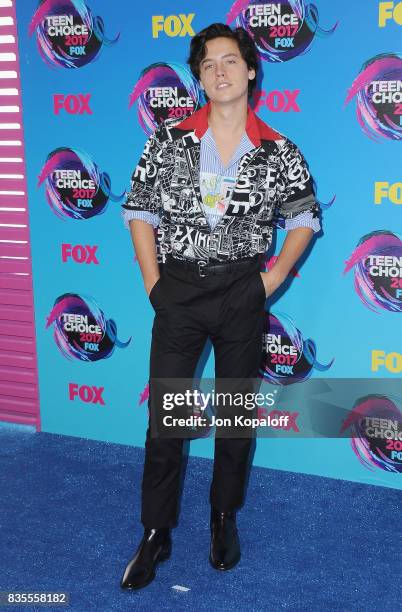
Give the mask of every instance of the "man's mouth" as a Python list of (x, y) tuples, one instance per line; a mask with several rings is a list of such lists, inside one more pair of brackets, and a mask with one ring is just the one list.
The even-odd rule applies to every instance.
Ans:
[(222, 89), (226, 87), (230, 86), (230, 84), (226, 82), (224, 82), (219, 84), (218, 84), (216, 88), (218, 89)]

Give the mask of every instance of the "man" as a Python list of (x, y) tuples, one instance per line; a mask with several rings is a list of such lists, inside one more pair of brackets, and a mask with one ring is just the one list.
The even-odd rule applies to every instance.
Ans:
[[(150, 378), (192, 378), (200, 355), (208, 336), (214, 348), (216, 379), (257, 377), (261, 358), (265, 300), (280, 286), (320, 226), (318, 220), (319, 206), (314, 196), (311, 178), (304, 159), (296, 145), (261, 121), (247, 104), (257, 80), (258, 62), (254, 43), (242, 27), (233, 31), (225, 24), (211, 24), (192, 39), (188, 64), (205, 92), (208, 103), (185, 120), (167, 119), (149, 138), (132, 177), (131, 190), (123, 207), (125, 223), (129, 227), (148, 296), (155, 311), (150, 358)], [(121, 582), (121, 588), (141, 588), (153, 580), (157, 563), (169, 557), (171, 550), (170, 529), (176, 527), (183, 439), (152, 436), (150, 425), (146, 436), (141, 518), (144, 534), (136, 553), (127, 566)], [(210, 493), (211, 511), (210, 521), (211, 533), (210, 562), (215, 569), (225, 570), (235, 566), (241, 556), (235, 513), (243, 501), (251, 438), (215, 438), (213, 477)], [(267, 272), (260, 272), (260, 258), (271, 244), (274, 215), (284, 218), (287, 235), (275, 265)], [(150, 417), (163, 410), (150, 392), (149, 405)], [(158, 228), (156, 243), (154, 228)]]

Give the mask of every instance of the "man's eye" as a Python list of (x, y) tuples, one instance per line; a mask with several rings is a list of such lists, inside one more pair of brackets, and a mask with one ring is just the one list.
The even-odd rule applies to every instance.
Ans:
[(212, 64), (209, 64), (205, 66), (205, 68), (206, 70), (212, 68)]

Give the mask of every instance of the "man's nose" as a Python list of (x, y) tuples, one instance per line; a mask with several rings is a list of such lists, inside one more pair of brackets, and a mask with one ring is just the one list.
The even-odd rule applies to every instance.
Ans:
[(219, 65), (219, 64), (217, 65), (216, 76), (223, 76), (225, 74), (224, 67), (223, 65)]

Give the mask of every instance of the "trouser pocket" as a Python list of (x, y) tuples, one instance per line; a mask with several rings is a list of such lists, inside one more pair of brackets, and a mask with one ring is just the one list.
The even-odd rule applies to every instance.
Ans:
[(161, 275), (153, 286), (148, 296), (150, 302), (154, 309), (155, 309), (155, 303), (156, 305), (155, 298), (155, 294), (157, 294), (159, 290), (159, 286), (161, 281)]
[(266, 301), (267, 297), (264, 284), (259, 269), (257, 269), (255, 273), (255, 274), (257, 277), (256, 281), (257, 283), (261, 298), (265, 303), (265, 299)]

